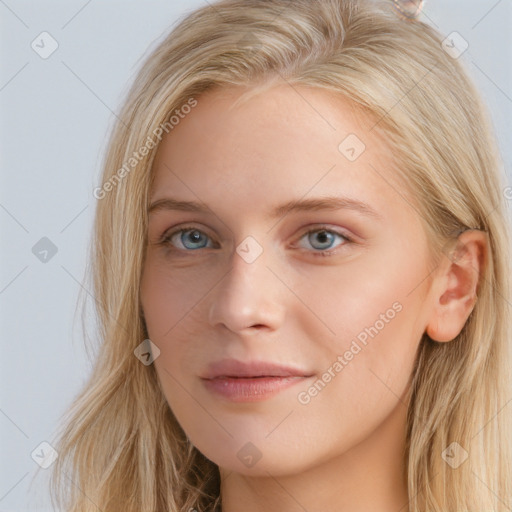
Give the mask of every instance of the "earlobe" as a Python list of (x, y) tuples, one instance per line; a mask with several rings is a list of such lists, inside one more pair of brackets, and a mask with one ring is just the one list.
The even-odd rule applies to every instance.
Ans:
[(487, 263), (488, 252), (487, 235), (483, 230), (468, 230), (459, 235), (455, 248), (448, 253), (443, 254), (436, 279), (432, 287), (434, 305), (425, 331), (432, 340), (440, 342), (452, 341), (460, 333), (476, 304), (480, 278), (484, 271)]

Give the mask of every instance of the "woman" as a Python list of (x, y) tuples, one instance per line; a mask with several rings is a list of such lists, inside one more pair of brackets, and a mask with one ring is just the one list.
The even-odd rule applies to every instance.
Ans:
[(443, 38), (425, 23), (405, 19), (392, 2), (341, 0), (256, 1), (224, 0), (196, 11), (183, 20), (147, 59), (132, 87), (110, 141), (101, 185), (94, 192), (98, 199), (93, 263), (102, 345), (93, 373), (71, 410), (57, 447), (53, 486), (58, 505), (70, 511), (138, 511), (245, 510), (506, 511), (511, 507), (510, 428), (510, 355), (509, 234), (506, 222), (501, 165), (484, 106), (454, 53), (443, 48)]

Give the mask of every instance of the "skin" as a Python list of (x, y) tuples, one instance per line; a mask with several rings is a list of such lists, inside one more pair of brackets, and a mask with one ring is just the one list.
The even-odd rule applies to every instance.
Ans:
[[(166, 197), (206, 203), (210, 211), (202, 213), (160, 209), (150, 212), (147, 249), (140, 290), (143, 310), (150, 340), (162, 351), (154, 362), (167, 402), (193, 445), (220, 467), (223, 512), (247, 511), (406, 511), (408, 502), (403, 460), (407, 398), (415, 355), (424, 332), (437, 342), (449, 342), (460, 332), (474, 305), (479, 270), (484, 263), (486, 246), (483, 232), (467, 231), (460, 236), (460, 256), (448, 258), (445, 254), (433, 267), (428, 255), (429, 243), (413, 200), (394, 175), (392, 152), (371, 128), (374, 124), (343, 100), (326, 92), (310, 88), (278, 84), (235, 105), (244, 89), (235, 87), (203, 93), (193, 111), (161, 141), (154, 164), (155, 177), (150, 203)], [(260, 402), (232, 403), (207, 391), (200, 378), (209, 363), (225, 357), (293, 364), (315, 376)], [(327, 195), (344, 195), (365, 202), (380, 215), (376, 219), (348, 209), (292, 212), (271, 221), (266, 217), (272, 208), (285, 202)], [(307, 405), (297, 399), (351, 346), (351, 342), (398, 302), (401, 308)], [(356, 134), (367, 147), (355, 161), (349, 161), (337, 146), (350, 134)], [(264, 251), (250, 264), (235, 249), (250, 235)], [(251, 468), (243, 464), (236, 454), (250, 441), (261, 458)], [(190, 224), (204, 235), (191, 239), (188, 231), (160, 244), (163, 235)], [(326, 240), (321, 237), (322, 226), (353, 238), (351, 243), (336, 234)], [(337, 253), (325, 258), (320, 253), (330, 250)], [(308, 237), (306, 230), (319, 229)]]

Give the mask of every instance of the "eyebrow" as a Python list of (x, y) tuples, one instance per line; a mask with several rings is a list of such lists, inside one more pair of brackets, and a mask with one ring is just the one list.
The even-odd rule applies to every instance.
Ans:
[[(352, 210), (370, 218), (382, 220), (382, 215), (367, 204), (359, 200), (347, 197), (339, 196), (327, 196), (300, 200), (295, 200), (289, 201), (272, 209), (268, 215), (269, 220), (281, 217), (293, 212), (306, 211), (318, 211), (327, 210), (332, 211), (344, 209)], [(170, 198), (163, 198), (154, 202), (149, 206), (148, 213), (165, 210), (173, 210), (206, 213), (212, 210), (202, 203), (193, 201), (183, 201)]]

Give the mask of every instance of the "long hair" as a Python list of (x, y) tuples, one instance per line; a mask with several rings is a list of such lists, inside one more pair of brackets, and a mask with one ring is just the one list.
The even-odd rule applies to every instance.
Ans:
[[(59, 454), (51, 473), (52, 502), (67, 511), (179, 512), (217, 510), (221, 507), (219, 468), (192, 446), (167, 404), (153, 365), (143, 365), (133, 352), (148, 337), (139, 298), (139, 288), (146, 247), (148, 197), (152, 180), (152, 164), (161, 136), (173, 129), (184, 115), (194, 115), (193, 108), (203, 91), (238, 85), (264, 89), (277, 80), (323, 90), (347, 100), (374, 119), (374, 133), (384, 137), (400, 163), (395, 170), (414, 195), (437, 262), (464, 229), (479, 229), (487, 233), (489, 258), (479, 277), (476, 305), (459, 335), (452, 342), (437, 343), (424, 334), (418, 348), (409, 400), (405, 461), (411, 512), (503, 512), (512, 508), (510, 425), (511, 372), (510, 333), (510, 239), (504, 193), (505, 185), (503, 166), (488, 113), (461, 60), (443, 49), (443, 36), (424, 22), (404, 19), (389, 0), (220, 0), (186, 15), (144, 60), (111, 133), (103, 167), (102, 182), (96, 190), (97, 204), (91, 251), (92, 284), (98, 323), (98, 345), (90, 376), (62, 419), (62, 430), (54, 444)], [(468, 459), (456, 467), (446, 461), (454, 450)]]

